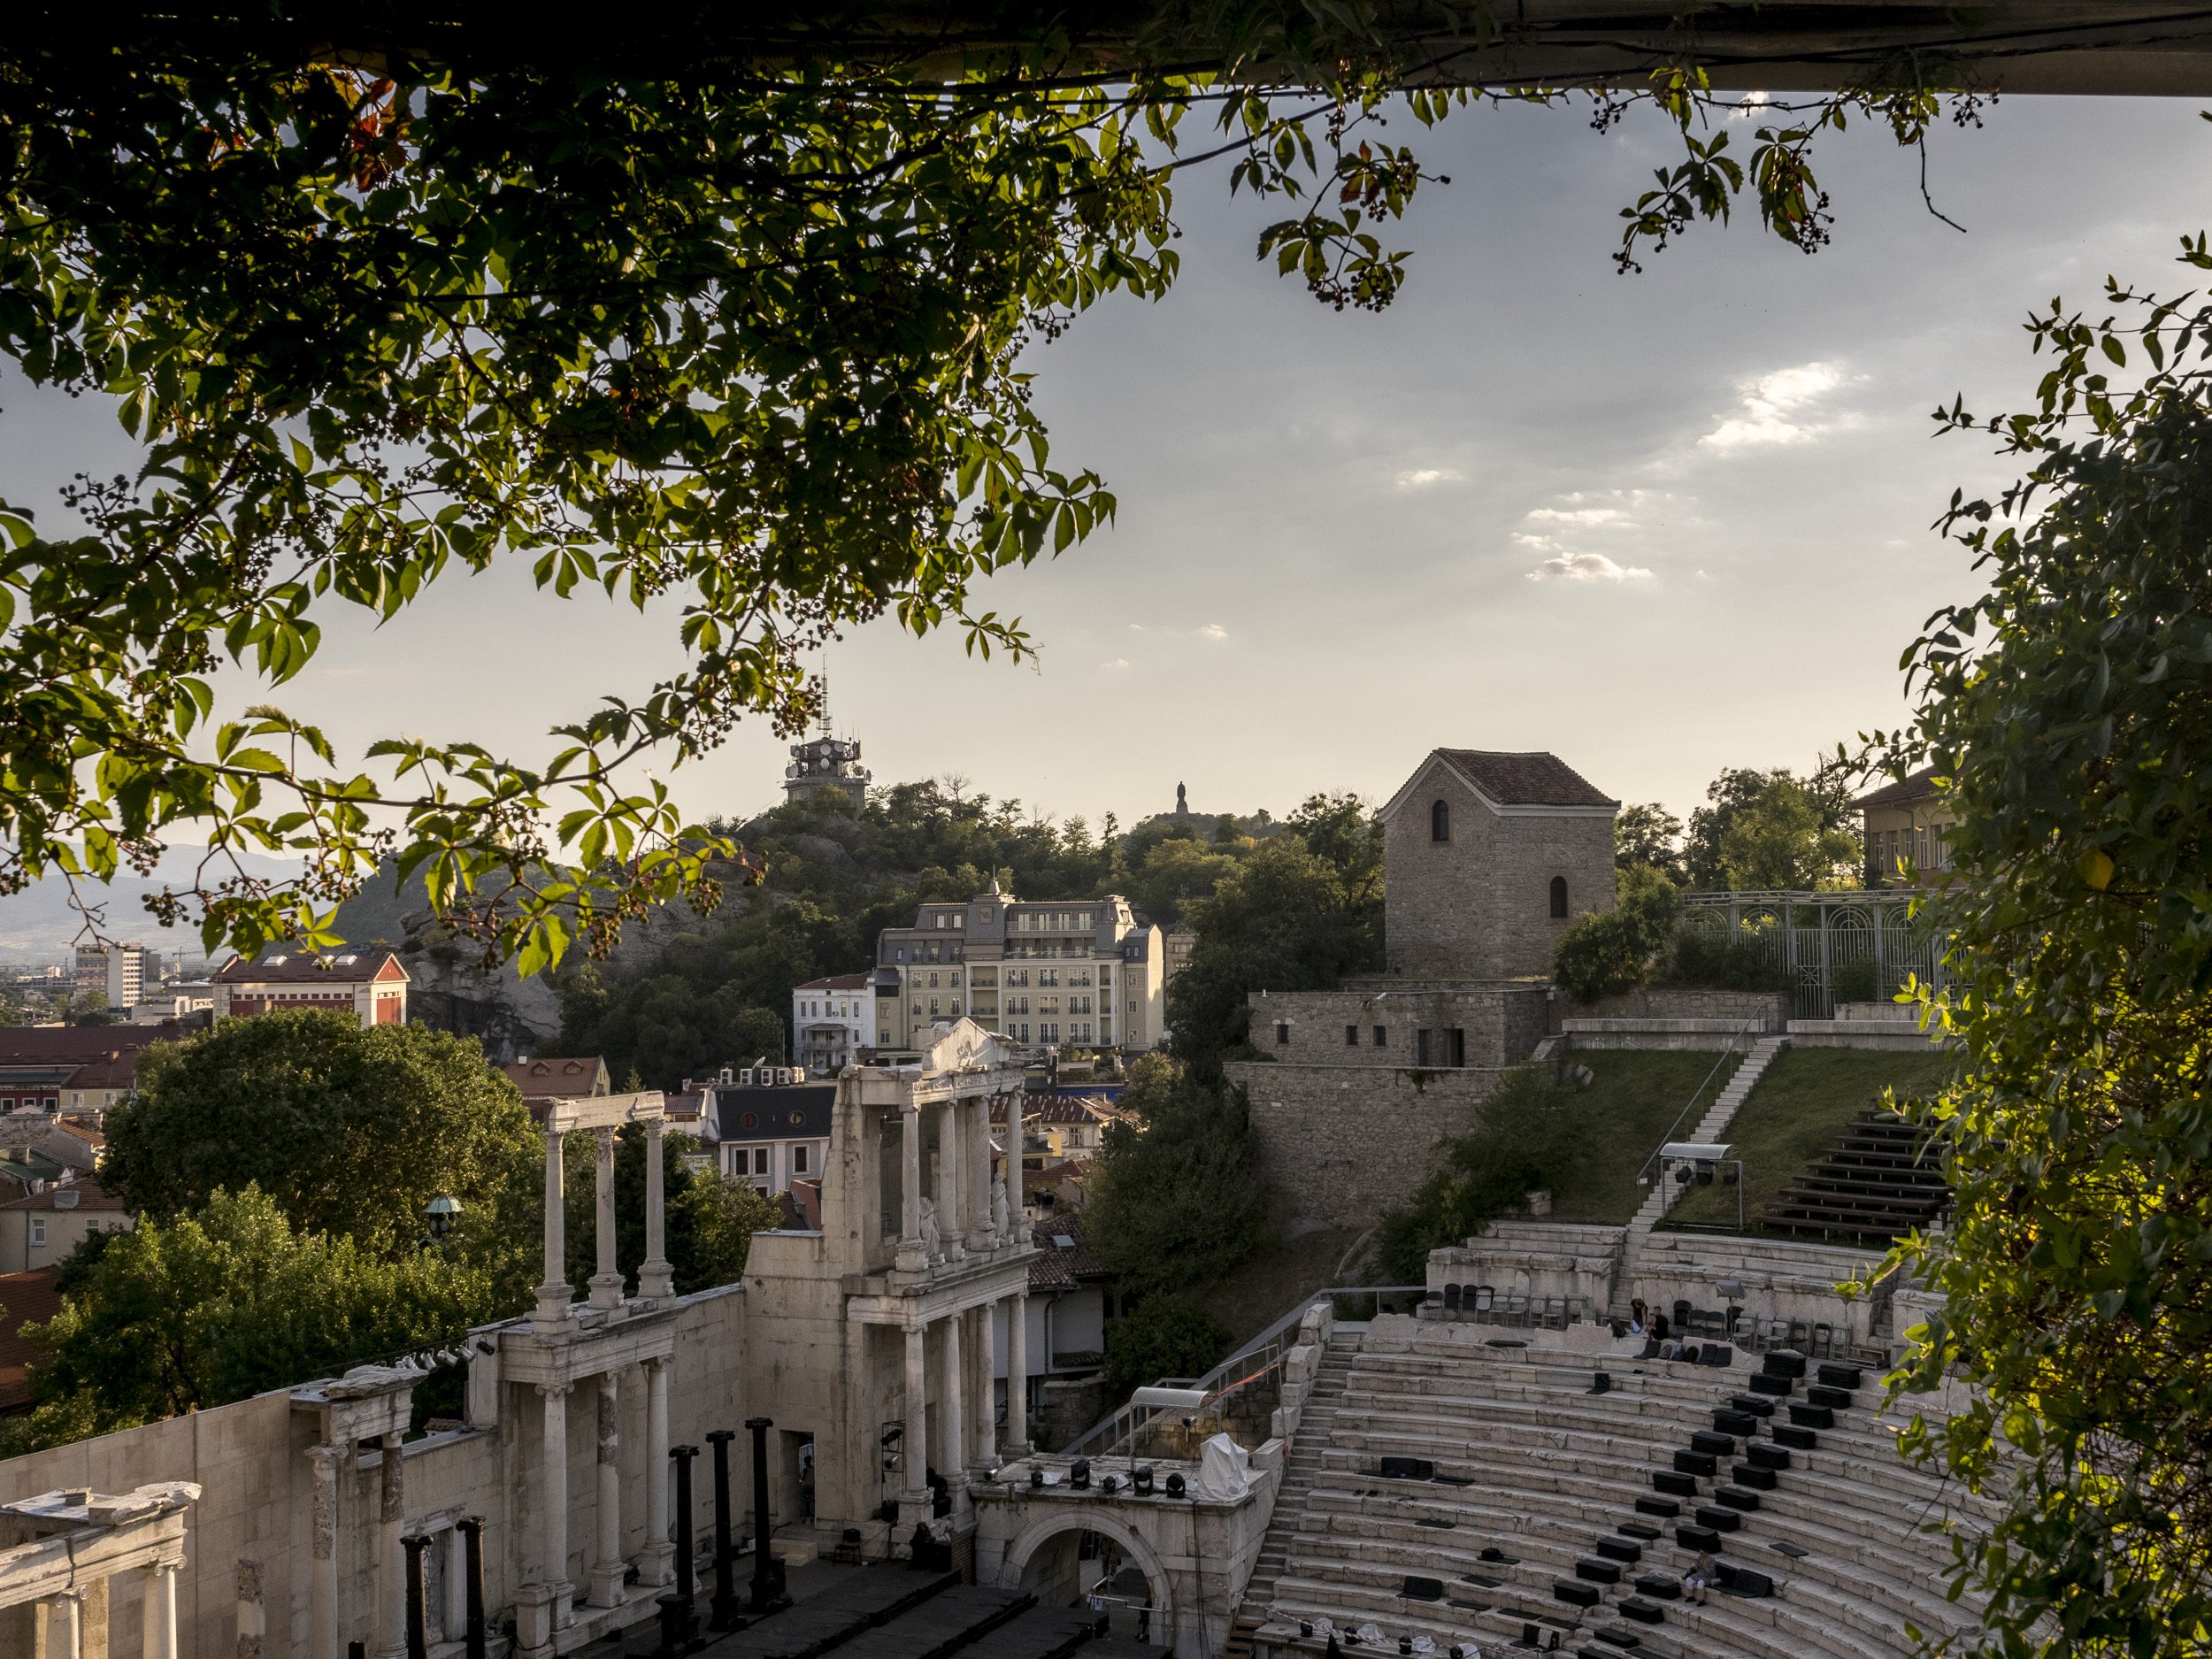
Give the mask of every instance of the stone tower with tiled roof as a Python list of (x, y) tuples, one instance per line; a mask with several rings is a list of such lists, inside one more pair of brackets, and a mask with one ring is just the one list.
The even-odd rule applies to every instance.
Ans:
[(1502, 752), (1440, 748), (1432, 750), (1383, 811), (1386, 867), (1386, 956), (1389, 972), (1417, 979), (1505, 979), (1549, 976), (1557, 938), (1576, 915), (1610, 908), (1615, 901), (1613, 820), (1619, 804), (1548, 752)]

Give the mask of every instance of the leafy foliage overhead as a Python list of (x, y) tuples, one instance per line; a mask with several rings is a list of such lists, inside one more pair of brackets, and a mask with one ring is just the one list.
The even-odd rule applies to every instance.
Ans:
[[(0, 42), (0, 349), (32, 386), (109, 398), (145, 457), (135, 474), (73, 486), (67, 524), (0, 502), (0, 885), (58, 871), (73, 882), (150, 864), (180, 830), (211, 847), (195, 880), (156, 906), (244, 949), (279, 935), (326, 942), (330, 911), (392, 850), (449, 915), (534, 972), (580, 940), (601, 950), (646, 902), (683, 895), (706, 905), (753, 869), (625, 764), (651, 749), (676, 766), (712, 749), (745, 717), (795, 728), (817, 702), (800, 654), (844, 628), (887, 614), (917, 635), (955, 627), (970, 651), (1025, 655), (1028, 635), (980, 597), (990, 573), (1071, 549), (1115, 511), (1102, 480), (1054, 458), (1020, 357), (1110, 292), (1157, 297), (1173, 280), (1178, 170), (1218, 161), (1232, 185), (1286, 204), (1257, 251), (1332, 306), (1383, 307), (1404, 281), (1408, 257), (1377, 237), (1423, 182), (1419, 157), (1379, 128), (1398, 107), (1425, 126), (1475, 98), (1443, 65), (1498, 39), (1487, 5), (1407, 31), (1370, 6), (1271, 0), (1247, 8), (1140, 8), (1107, 62), (1057, 31), (982, 43), (934, 25), (926, 45), (840, 9), (782, 14), (678, 65), (596, 28), (584, 54), (537, 30), (349, 13), (349, 50), (319, 12), (141, 14), (113, 33), (42, 8)], [(685, 665), (644, 695), (574, 711), (538, 756), (394, 735), (342, 760), (315, 725), (267, 703), (219, 716), (214, 676), (227, 662), (280, 687), (311, 662), (334, 604), (395, 618), (456, 573), (520, 559), (541, 589), (674, 609)], [(1594, 96), (1601, 127), (1649, 102), (1678, 127), (1684, 157), (1624, 212), (1622, 266), (1749, 194), (1769, 227), (1809, 250), (1828, 234), (1809, 150), (1817, 133), (1863, 113), (1918, 146), (1941, 106), (1916, 67), (1770, 114), (1740, 160), (1688, 33), (1667, 26)], [(229, 855), (251, 849), (305, 854), (306, 879), (273, 887)], [(1558, 88), (1519, 85), (1496, 96), (1558, 102)]]
[[(1960, 403), (1937, 413), (1945, 427), (1986, 429), (2026, 463), (2025, 475), (1994, 501), (1955, 497), (1945, 521), (1990, 580), (1985, 597), (1939, 614), (1907, 657), (1924, 695), (1915, 724), (1892, 748), (1893, 771), (1929, 763), (1959, 820), (1952, 880), (1931, 898), (1932, 920), (1951, 937), (1939, 1017), (1963, 1042), (1962, 1077), (1923, 1114), (1939, 1136), (1956, 1199), (1952, 1228), (1903, 1248), (1947, 1299), (1908, 1366), (1911, 1386), (1931, 1386), (1955, 1366), (1978, 1389), (1970, 1409), (1907, 1444), (2000, 1501), (1995, 1525), (1956, 1538), (1961, 1580), (1991, 1592), (1985, 1648), (2144, 1656), (2203, 1653), (2212, 1623), (2212, 1102), (2205, 1065), (2212, 1033), (2212, 310), (2198, 296), (2139, 292), (2113, 283), (2098, 321), (2055, 303), (2031, 322), (2035, 346), (2053, 358), (2033, 408), (1978, 423)], [(2201, 235), (2183, 244), (2187, 265), (2212, 271)]]

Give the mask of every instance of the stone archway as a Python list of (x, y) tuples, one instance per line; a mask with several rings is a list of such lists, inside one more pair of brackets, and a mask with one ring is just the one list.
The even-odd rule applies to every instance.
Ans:
[(1178, 1597), (1174, 1581), (1150, 1541), (1101, 1505), (1053, 1506), (1056, 1512), (1035, 1517), (1007, 1544), (995, 1580), (1002, 1588), (1023, 1588), (1033, 1564), (1041, 1564), (1049, 1545), (1087, 1531), (1113, 1542), (1144, 1575), (1153, 1608), (1151, 1640), (1174, 1643), (1179, 1653), (1185, 1649), (1179, 1639), (1185, 1609)]

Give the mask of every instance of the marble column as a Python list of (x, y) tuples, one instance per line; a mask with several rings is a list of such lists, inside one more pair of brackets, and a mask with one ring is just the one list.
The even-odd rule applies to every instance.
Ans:
[(404, 1531), (404, 1462), (400, 1432), (382, 1436), (377, 1563), (377, 1652), (380, 1659), (406, 1659), (406, 1563), (402, 1540)]
[(910, 1105), (901, 1111), (902, 1143), (901, 1233), (895, 1260), (898, 1270), (911, 1271), (922, 1271), (928, 1263), (921, 1228), (922, 1181), (921, 1177), (920, 1115), (918, 1108)]
[(940, 1103), (938, 1120), (936, 1186), (935, 1204), (941, 1254), (947, 1261), (959, 1260), (964, 1254), (964, 1226), (960, 1202), (960, 1161), (956, 1102), (949, 1099)]
[(622, 1555), (621, 1488), (618, 1372), (610, 1371), (598, 1378), (596, 1423), (596, 1551), (588, 1598), (592, 1606), (603, 1608), (621, 1605), (626, 1565)]
[(995, 1466), (996, 1415), (995, 1371), (997, 1356), (993, 1304), (987, 1303), (972, 1311), (975, 1327), (975, 1352), (972, 1365), (974, 1385), (970, 1468), (980, 1478)]
[(928, 1517), (929, 1491), (926, 1481), (927, 1464), (926, 1332), (918, 1323), (905, 1330), (904, 1426), (902, 1448), (903, 1479), (902, 1523), (907, 1525)]
[(960, 1102), (959, 1114), (965, 1130), (962, 1137), (964, 1198), (967, 1213), (967, 1244), (972, 1252), (987, 1254), (995, 1244), (991, 1211), (988, 1107), (987, 1097), (978, 1095)]
[(552, 1592), (550, 1620), (554, 1629), (564, 1627), (568, 1622), (568, 1596), (572, 1589), (567, 1578), (569, 1512), (566, 1399), (573, 1385), (537, 1385), (542, 1402), (541, 1440), (543, 1509), (539, 1526), (541, 1543), (535, 1577)]
[(666, 1256), (664, 1233), (664, 1123), (657, 1118), (646, 1123), (645, 1258), (639, 1269), (639, 1296), (657, 1300), (672, 1295), (672, 1267)]
[(84, 1593), (79, 1589), (62, 1590), (42, 1600), (46, 1618), (46, 1644), (44, 1659), (83, 1659), (81, 1646)]
[(564, 1202), (563, 1136), (554, 1125), (549, 1110), (544, 1133), (545, 1148), (542, 1239), (544, 1278), (538, 1288), (534, 1323), (540, 1332), (564, 1329), (570, 1322), (572, 1288), (566, 1279)]
[(942, 1379), (941, 1394), (941, 1421), (944, 1443), (941, 1456), (945, 1466), (941, 1472), (957, 1499), (964, 1475), (966, 1448), (964, 1402), (967, 1383), (962, 1363), (961, 1316), (955, 1314), (941, 1321)]
[(640, 1562), (641, 1579), (645, 1585), (664, 1586), (674, 1583), (673, 1548), (670, 1537), (669, 1455), (669, 1360), (654, 1357), (641, 1362), (647, 1382), (646, 1509), (646, 1544)]
[(178, 1659), (176, 1593), (180, 1563), (157, 1562), (144, 1569), (145, 1593), (142, 1622), (142, 1652), (144, 1659)]
[(311, 1558), (310, 1582), (309, 1659), (340, 1659), (338, 1632), (338, 1584), (335, 1537), (338, 1515), (338, 1471), (344, 1449), (334, 1445), (319, 1444), (309, 1447), (307, 1455), (312, 1465)]
[(1015, 1090), (1008, 1097), (1009, 1132), (1004, 1180), (1011, 1238), (1001, 1242), (1026, 1243), (1031, 1234), (1024, 1209), (1024, 1170), (1021, 1155), (1025, 1138), (1022, 1122), (1022, 1091)]
[(1002, 1450), (1009, 1458), (1028, 1455), (1030, 1448), (1026, 1432), (1027, 1386), (1026, 1294), (1019, 1293), (1006, 1299), (1007, 1317), (1007, 1408)]
[(448, 1527), (444, 1532), (445, 1557), (445, 1606), (441, 1616), (442, 1629), (446, 1640), (459, 1640), (465, 1633), (467, 1613), (466, 1537), (458, 1525)]
[(589, 1282), (588, 1301), (594, 1308), (612, 1309), (622, 1305), (624, 1281), (618, 1266), (615, 1190), (616, 1130), (610, 1125), (594, 1130), (595, 1157), (595, 1271)]
[[(241, 1557), (236, 1563), (235, 1659), (267, 1659), (265, 1594), (264, 1566), (258, 1559)], [(143, 1651), (147, 1659), (155, 1655), (154, 1586), (150, 1576), (146, 1608), (147, 1621), (143, 1631)], [(169, 1648), (173, 1651), (173, 1619), (172, 1616)]]

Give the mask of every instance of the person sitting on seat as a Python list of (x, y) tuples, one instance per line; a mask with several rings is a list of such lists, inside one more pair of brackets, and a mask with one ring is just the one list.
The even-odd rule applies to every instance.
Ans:
[(1647, 1327), (1647, 1308), (1646, 1302), (1640, 1299), (1632, 1300), (1627, 1334), (1639, 1336), (1646, 1334)]
[(1701, 1605), (1708, 1602), (1709, 1587), (1717, 1578), (1717, 1565), (1715, 1555), (1710, 1549), (1703, 1549), (1685, 1576), (1683, 1583), (1686, 1597)]

